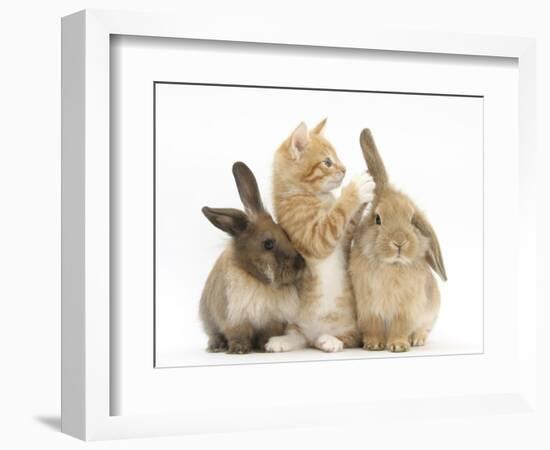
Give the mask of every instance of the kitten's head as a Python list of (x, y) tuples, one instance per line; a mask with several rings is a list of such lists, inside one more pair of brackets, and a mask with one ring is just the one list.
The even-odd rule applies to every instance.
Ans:
[(340, 186), (345, 174), (346, 169), (339, 159), (334, 149), (328, 140), (321, 135), (322, 131), (326, 123), (326, 118), (315, 127), (309, 131), (305, 123), (301, 123), (283, 143), (276, 153), (274, 162), (275, 172), (275, 182), (280, 182), (281, 187), (285, 186), (286, 190), (290, 189), (315, 193), (321, 193), (328, 192)]

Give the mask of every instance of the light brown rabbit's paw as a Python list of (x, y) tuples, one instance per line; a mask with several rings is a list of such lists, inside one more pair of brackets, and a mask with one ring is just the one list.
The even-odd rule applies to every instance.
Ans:
[(424, 330), (419, 330), (412, 333), (409, 338), (409, 341), (412, 346), (424, 346), (428, 336), (428, 332)]
[(410, 345), (408, 341), (404, 340), (397, 340), (389, 342), (388, 342), (386, 346), (386, 349), (391, 352), (406, 352), (410, 350)]
[(250, 342), (242, 341), (230, 341), (228, 347), (227, 353), (232, 354), (246, 354), (251, 352), (251, 344)]
[(385, 349), (386, 345), (384, 341), (380, 339), (376, 339), (375, 338), (371, 339), (365, 339), (363, 344), (363, 348), (364, 350), (373, 351), (380, 351)]

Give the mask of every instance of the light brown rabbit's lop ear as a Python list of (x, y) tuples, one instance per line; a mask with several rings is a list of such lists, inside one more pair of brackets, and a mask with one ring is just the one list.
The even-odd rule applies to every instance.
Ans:
[(381, 158), (370, 129), (366, 128), (362, 130), (360, 137), (360, 143), (364, 158), (366, 162), (368, 170), (376, 183), (375, 191), (378, 196), (388, 184), (389, 180), (385, 166)]
[(415, 213), (412, 222), (419, 230), (422, 234), (428, 238), (430, 242), (428, 250), (425, 257), (427, 262), (443, 281), (447, 281), (447, 276), (439, 243), (438, 239), (432, 227), (424, 216), (419, 213)]

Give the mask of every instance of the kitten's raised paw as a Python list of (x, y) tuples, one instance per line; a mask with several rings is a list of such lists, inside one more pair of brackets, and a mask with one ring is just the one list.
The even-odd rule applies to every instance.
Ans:
[(375, 183), (371, 175), (367, 172), (357, 175), (353, 178), (352, 182), (355, 186), (357, 190), (360, 203), (364, 203), (371, 202), (374, 197)]
[(368, 339), (364, 341), (363, 348), (364, 350), (373, 351), (378, 351), (385, 350), (386, 346), (386, 345), (382, 340), (374, 339)]
[(251, 344), (250, 342), (238, 341), (230, 341), (228, 347), (227, 353), (232, 354), (246, 354), (251, 352)]
[(388, 351), (393, 352), (406, 352), (410, 350), (410, 345), (408, 341), (402, 340), (395, 340), (397, 341), (392, 341), (387, 343), (386, 348)]
[(344, 346), (343, 342), (339, 339), (331, 335), (324, 334), (320, 336), (315, 342), (315, 347), (325, 352), (338, 352), (343, 350)]
[(412, 346), (424, 346), (428, 336), (428, 332), (424, 330), (418, 330), (420, 331), (413, 332), (409, 338), (409, 341)]

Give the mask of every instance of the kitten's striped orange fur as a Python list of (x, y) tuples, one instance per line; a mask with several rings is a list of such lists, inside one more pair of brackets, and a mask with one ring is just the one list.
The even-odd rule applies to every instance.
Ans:
[(303, 122), (277, 150), (274, 160), (273, 183), (274, 207), (277, 220), (288, 234), (293, 244), (306, 260), (307, 268), (300, 290), (300, 310), (294, 326), (286, 336), (272, 338), (266, 348), (271, 351), (285, 351), (310, 345), (325, 351), (338, 351), (345, 347), (358, 346), (359, 338), (356, 327), (355, 306), (347, 268), (350, 238), (366, 201), (373, 200), (374, 183), (368, 174), (360, 175), (342, 190), (341, 198), (335, 199), (331, 191), (340, 185), (346, 171), (330, 142), (321, 135), (326, 119), (309, 132)]

